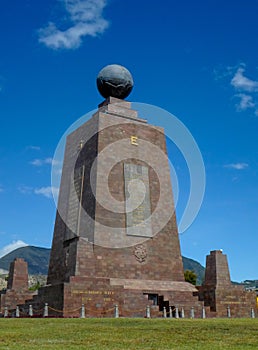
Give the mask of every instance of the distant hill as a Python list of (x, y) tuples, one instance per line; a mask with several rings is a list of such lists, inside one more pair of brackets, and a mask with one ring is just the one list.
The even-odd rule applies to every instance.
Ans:
[(187, 270), (194, 271), (197, 276), (197, 285), (201, 285), (204, 279), (205, 272), (205, 268), (198, 262), (192, 259), (184, 257), (182, 257), (184, 270)]
[[(48, 268), (50, 253), (50, 249), (38, 247), (30, 246), (26, 246), (17, 249), (11, 252), (0, 259), (0, 269), (9, 271), (9, 267), (11, 262), (16, 258), (22, 258), (28, 262), (28, 266), (29, 274), (34, 275), (41, 274), (46, 276), (48, 272)], [(183, 257), (183, 262), (184, 270), (191, 270), (195, 272), (197, 276), (197, 284), (201, 284), (204, 277), (204, 273), (205, 269), (201, 264), (194, 260), (189, 258)]]
[(0, 259), (0, 269), (3, 269), (9, 271), (9, 267), (11, 262), (16, 258), (23, 258), (28, 264), (28, 270), (29, 274), (34, 275), (41, 274), (46, 276), (48, 272), (48, 268), (50, 253), (50, 249), (38, 247), (30, 246), (26, 246), (17, 249), (9, 253)]

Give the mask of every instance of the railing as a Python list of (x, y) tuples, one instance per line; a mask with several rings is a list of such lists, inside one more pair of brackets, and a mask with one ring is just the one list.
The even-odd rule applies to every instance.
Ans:
[[(79, 308), (68, 310), (70, 309), (60, 310), (52, 307), (47, 303), (45, 303), (44, 307), (40, 309), (34, 309), (32, 305), (29, 305), (28, 310), (21, 310), (18, 305), (15, 310), (8, 310), (7, 306), (4, 307), (4, 312), (1, 316), (5, 318), (16, 317), (14, 318), (27, 317), (41, 317), (45, 318), (50, 317), (63, 317), (63, 315), (72, 315), (74, 318), (76, 313), (78, 318), (95, 317), (100, 317), (107, 314), (111, 315), (115, 318), (119, 318), (121, 314), (142, 314), (142, 317), (147, 318), (151, 318), (152, 307), (148, 304), (145, 308), (137, 309), (124, 309), (122, 313), (122, 308), (117, 304), (110, 308), (106, 309), (98, 310), (97, 308), (87, 307), (83, 304)], [(161, 313), (163, 318), (173, 318), (177, 319), (181, 318), (185, 318), (185, 311), (183, 307), (179, 311), (179, 307), (172, 307), (170, 306), (168, 311), (166, 307), (164, 307)], [(193, 320), (196, 316), (194, 307), (190, 307), (189, 318)], [(206, 319), (206, 312), (204, 306), (201, 311), (200, 318)], [(230, 306), (227, 306), (226, 310), (226, 314), (227, 318), (231, 318), (231, 313)], [(250, 313), (250, 318), (255, 318), (255, 312), (253, 308), (251, 308)], [(154, 313), (157, 315), (157, 312)]]

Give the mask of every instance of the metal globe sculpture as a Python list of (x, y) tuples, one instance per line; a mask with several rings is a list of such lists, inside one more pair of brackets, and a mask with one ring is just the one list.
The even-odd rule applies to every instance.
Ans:
[(110, 97), (110, 96), (122, 99), (126, 98), (132, 90), (133, 86), (133, 79), (131, 74), (125, 67), (115, 64), (111, 64), (113, 65), (108, 65), (102, 69), (99, 73), (97, 77), (97, 86), (100, 93), (104, 98)]

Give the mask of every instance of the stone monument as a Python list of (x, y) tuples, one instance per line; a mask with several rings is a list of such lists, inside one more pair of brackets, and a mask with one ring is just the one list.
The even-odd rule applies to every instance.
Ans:
[[(137, 111), (132, 109), (130, 102), (124, 100), (133, 88), (133, 80), (129, 70), (118, 65), (111, 65), (102, 69), (97, 79), (97, 85), (101, 94), (105, 99), (98, 107), (97, 111), (90, 119), (67, 136), (55, 225), (48, 273), (47, 286), (39, 289), (38, 295), (24, 305), (23, 311), (28, 310), (28, 305), (32, 305), (33, 309), (42, 310), (47, 302), (49, 316), (77, 317), (81, 314), (91, 317), (111, 316), (116, 315), (133, 317), (144, 316), (147, 308), (149, 316), (165, 317), (173, 314), (177, 317), (200, 317), (206, 315), (223, 316), (226, 309), (225, 302), (221, 310), (218, 302), (226, 294), (218, 294), (220, 287), (232, 291), (225, 259), (220, 253), (212, 253), (207, 262), (205, 285), (199, 289), (185, 281), (177, 227), (164, 130), (160, 127), (148, 124), (147, 120), (140, 118)], [(247, 303), (244, 307), (249, 309), (251, 304)]]
[(216, 317), (250, 317), (251, 310), (256, 310), (256, 293), (253, 291), (245, 291), (242, 286), (236, 285), (231, 282), (227, 259), (226, 255), (222, 253), (222, 250), (211, 251), (206, 258), (205, 280), (202, 286), (198, 287), (200, 300), (204, 301), (204, 305), (209, 307), (210, 309), (211, 316)]
[(151, 125), (139, 117), (137, 111), (131, 108), (131, 103), (123, 100), (132, 90), (133, 80), (128, 70), (118, 65), (104, 67), (96, 80), (101, 94), (106, 98), (100, 105), (97, 112), (86, 122), (67, 137), (57, 212), (48, 274), (47, 287), (39, 289), (39, 297), (35, 299), (34, 307), (42, 308), (46, 301), (51, 307), (50, 314), (65, 316), (78, 316), (80, 307), (84, 303), (87, 316), (112, 316), (115, 303), (119, 306), (120, 314), (126, 316), (136, 316), (143, 315), (147, 304), (151, 306), (153, 315), (161, 315), (165, 307), (168, 313), (170, 306), (184, 307), (187, 314), (192, 306), (201, 310), (202, 303), (198, 301), (197, 290), (193, 285), (185, 282), (174, 206), (164, 130), (160, 127)]
[(21, 258), (16, 258), (10, 265), (8, 280), (7, 289), (0, 293), (0, 312), (4, 315), (4, 309), (8, 307), (8, 310), (15, 310), (17, 305), (25, 303), (26, 299), (30, 299), (37, 293), (29, 291), (28, 286), (28, 263)]

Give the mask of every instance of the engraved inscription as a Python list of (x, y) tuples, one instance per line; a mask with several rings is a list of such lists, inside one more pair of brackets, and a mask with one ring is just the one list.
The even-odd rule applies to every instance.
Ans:
[(104, 302), (114, 301), (114, 293), (113, 291), (109, 291), (103, 290), (105, 291), (95, 290), (72, 290), (72, 294), (77, 296), (80, 297), (83, 302), (91, 301), (96, 299), (96, 297), (104, 298), (103, 299)]
[(81, 200), (83, 188), (84, 170), (84, 166), (81, 167), (77, 168), (76, 168), (72, 174), (70, 188), (68, 208), (67, 221), (66, 239), (70, 239), (74, 237), (75, 235), (79, 235), (80, 214), (81, 208)]
[(127, 235), (141, 236), (148, 237), (152, 237), (151, 219), (147, 220), (151, 215), (150, 197), (149, 180), (149, 174), (148, 167), (141, 165), (132, 164), (124, 163), (124, 175), (125, 189), (126, 209), (126, 225)]

